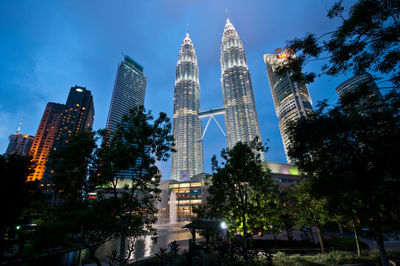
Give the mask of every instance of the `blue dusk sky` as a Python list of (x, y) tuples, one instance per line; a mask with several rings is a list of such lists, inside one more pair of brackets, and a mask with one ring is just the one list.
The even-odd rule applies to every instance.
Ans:
[[(175, 71), (179, 49), (184, 38), (187, 24), (198, 58), (201, 92), (201, 109), (205, 110), (222, 106), (222, 92), (220, 80), (220, 45), (226, 18), (226, 9), (243, 42), (252, 81), (262, 139), (268, 142), (269, 150), (266, 155), (267, 161), (286, 162), (280, 132), (266, 73), (263, 55), (285, 45), (286, 41), (310, 32), (320, 34), (330, 31), (336, 27), (338, 21), (328, 19), (325, 14), (335, 1), (328, 0), (128, 0), (17, 0), (1, 0), (0, 8), (0, 153), (5, 152), (8, 144), (8, 136), (16, 131), (21, 119), (25, 118), (21, 133), (35, 135), (47, 102), (65, 103), (71, 86), (77, 85), (84, 86), (92, 92), (94, 98), (95, 112), (94, 130), (105, 127), (118, 64), (123, 58), (121, 52), (132, 57), (143, 66), (147, 81), (145, 107), (154, 113), (165, 112), (172, 118)], [(337, 101), (336, 86), (352, 74), (345, 76), (319, 78), (308, 87), (314, 104), (326, 98), (331, 104)], [(210, 174), (210, 161), (213, 154), (219, 154), (222, 148), (226, 147), (226, 141), (216, 124), (212, 121), (204, 138), (204, 170)], [(164, 179), (170, 177), (171, 160), (159, 164)], [(306, 71), (319, 71), (319, 64), (308, 64)], [(218, 116), (217, 120), (224, 126), (224, 116)], [(345, 1), (347, 7), (355, 1)], [(208, 120), (203, 119), (203, 129)]]

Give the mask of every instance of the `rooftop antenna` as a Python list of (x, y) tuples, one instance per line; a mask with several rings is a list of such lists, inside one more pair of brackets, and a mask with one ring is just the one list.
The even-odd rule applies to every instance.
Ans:
[(186, 27), (186, 36), (189, 36), (189, 34), (188, 30), (189, 24), (187, 24)]
[(20, 134), (21, 129), (23, 122), (24, 118), (23, 117), (18, 128), (16, 132), (17, 135)]
[(227, 21), (229, 21), (229, 16), (228, 9), (225, 9), (225, 12), (227, 17)]

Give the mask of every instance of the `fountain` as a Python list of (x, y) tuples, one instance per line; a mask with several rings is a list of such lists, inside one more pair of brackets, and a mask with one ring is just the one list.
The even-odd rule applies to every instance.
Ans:
[(176, 194), (173, 192), (171, 192), (170, 197), (170, 205), (169, 210), (170, 208), (170, 223), (172, 224), (177, 222), (177, 217), (176, 200)]

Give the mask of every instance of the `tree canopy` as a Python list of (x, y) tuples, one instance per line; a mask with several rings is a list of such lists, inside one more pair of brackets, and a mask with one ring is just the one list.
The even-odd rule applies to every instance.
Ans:
[[(268, 206), (268, 201), (274, 200), (271, 196), (276, 189), (268, 170), (264, 170), (262, 167), (259, 153), (264, 151), (263, 145), (256, 140), (250, 144), (239, 142), (231, 149), (221, 151), (221, 156), (225, 161), (220, 165), (217, 160), (215, 155), (212, 160), (213, 175), (210, 186), (208, 190), (210, 197), (206, 200), (215, 213), (219, 213), (222, 217), (228, 221), (231, 232), (243, 232), (244, 236), (244, 248), (246, 248), (246, 243), (247, 235), (249, 230), (265, 230), (263, 220), (264, 207)], [(261, 223), (255, 223), (256, 220)]]
[(318, 199), (324, 199), (329, 210), (333, 213), (346, 216), (353, 220), (359, 220), (362, 226), (370, 228), (372, 234), (376, 237), (379, 249), (383, 249), (383, 238), (382, 234), (398, 223), (400, 200), (398, 193), (400, 186), (400, 152), (400, 94), (394, 91), (384, 96), (370, 94), (361, 87), (353, 93), (348, 94), (335, 106), (329, 109), (325, 101), (320, 103), (315, 113), (307, 118), (301, 118), (289, 126), (290, 143), (289, 155), (301, 171), (304, 178), (310, 182), (310, 193)]
[[(400, 2), (397, 0), (359, 0), (347, 10), (343, 6), (343, 1), (337, 1), (328, 12), (328, 17), (339, 21), (338, 27), (332, 31), (319, 35), (308, 33), (302, 38), (297, 38), (287, 42), (287, 49), (291, 52), (287, 67), (291, 68), (295, 73), (296, 79), (308, 82), (312, 82), (316, 76), (321, 74), (334, 75), (350, 71), (355, 72), (365, 71), (378, 74), (384, 77), (396, 87), (400, 87), (400, 13)], [(312, 61), (317, 61), (326, 59), (327, 63), (322, 65), (320, 73), (301, 73), (305, 65)]]

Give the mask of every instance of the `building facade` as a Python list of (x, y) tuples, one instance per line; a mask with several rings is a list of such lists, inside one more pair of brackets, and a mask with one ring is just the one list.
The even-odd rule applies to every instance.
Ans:
[[(251, 142), (257, 135), (261, 141), (261, 137), (255, 103), (250, 75), (246, 60), (246, 56), (242, 43), (236, 30), (228, 18), (224, 30), (222, 38), (220, 63), (221, 65), (221, 80), (223, 95), (223, 100), (225, 111), (225, 121), (227, 141), (228, 148), (232, 148), (237, 142)], [(262, 158), (264, 160), (264, 154), (261, 154)]]
[(311, 98), (306, 84), (293, 81), (292, 77), (292, 73), (288, 72), (282, 75), (277, 74), (277, 68), (283, 64), (284, 64), (287, 59), (288, 54), (280, 49), (277, 49), (275, 53), (264, 54), (264, 60), (266, 64), (267, 73), (270, 87), (273, 98), (276, 113), (279, 120), (279, 124), (283, 145), (288, 163), (292, 162), (288, 156), (288, 148), (290, 144), (287, 132), (288, 124), (289, 122), (302, 117), (306, 117), (313, 112)]
[(133, 108), (144, 104), (146, 85), (146, 78), (143, 72), (143, 67), (130, 57), (129, 56), (125, 56), (123, 61), (119, 64), (112, 96), (106, 127), (111, 137), (121, 122), (124, 115), (128, 115), (130, 110)]
[(31, 149), (31, 153), (33, 156), (36, 163), (34, 172), (27, 180), (39, 180), (43, 183), (51, 184), (51, 175), (53, 171), (46, 165), (49, 158), (50, 152), (59, 149), (68, 142), (71, 136), (82, 132), (91, 129), (94, 121), (94, 109), (93, 98), (90, 91), (84, 87), (76, 86), (71, 87), (66, 104), (48, 103), (38, 129)]
[(340, 100), (346, 93), (350, 92), (354, 92), (357, 87), (362, 84), (366, 84), (371, 91), (371, 94), (377, 95), (381, 95), (372, 75), (366, 72), (364, 72), (356, 75), (346, 80), (336, 87), (336, 90)]
[(53, 148), (57, 149), (64, 145), (68, 141), (71, 136), (91, 129), (93, 125), (95, 114), (94, 108), (93, 99), (91, 92), (84, 87), (76, 86), (70, 88), (70, 92), (68, 96), (65, 109), (61, 119), (58, 134)]
[[(210, 175), (203, 173), (196, 175), (187, 180), (182, 181), (170, 180), (168, 183), (168, 194), (167, 192), (168, 200), (168, 217), (172, 216), (171, 215), (171, 204), (176, 204), (176, 211), (177, 221), (187, 221), (194, 216), (194, 208), (198, 207), (206, 203), (207, 193), (207, 187), (205, 181)], [(173, 192), (175, 195), (175, 203), (171, 203), (171, 196)]]
[(9, 138), (9, 144), (6, 151), (6, 155), (16, 154), (24, 156), (29, 154), (30, 150), (34, 140), (34, 136), (28, 135), (23, 135), (19, 133), (18, 133), (11, 135)]
[(34, 136), (28, 135), (22, 135), (20, 131), (22, 124), (22, 120), (21, 123), (18, 128), (15, 134), (9, 136), (9, 144), (6, 151), (5, 155), (17, 154), (23, 156), (30, 154), (30, 150), (34, 140)]
[(192, 41), (187, 33), (183, 41), (179, 52), (176, 70), (176, 77), (174, 89), (174, 103), (173, 126), (173, 133), (175, 141), (175, 151), (172, 155), (172, 159), (171, 178), (177, 180), (185, 180), (199, 173), (203, 172), (203, 146), (201, 136), (202, 126), (198, 114), (200, 110), (200, 97), (199, 68), (197, 62), (197, 58)]
[(41, 180), (44, 175), (49, 155), (52, 149), (57, 136), (61, 120), (65, 110), (65, 105), (63, 104), (54, 103), (50, 102), (47, 105), (43, 115), (36, 134), (30, 151), (36, 164), (33, 173), (28, 177), (28, 181)]

